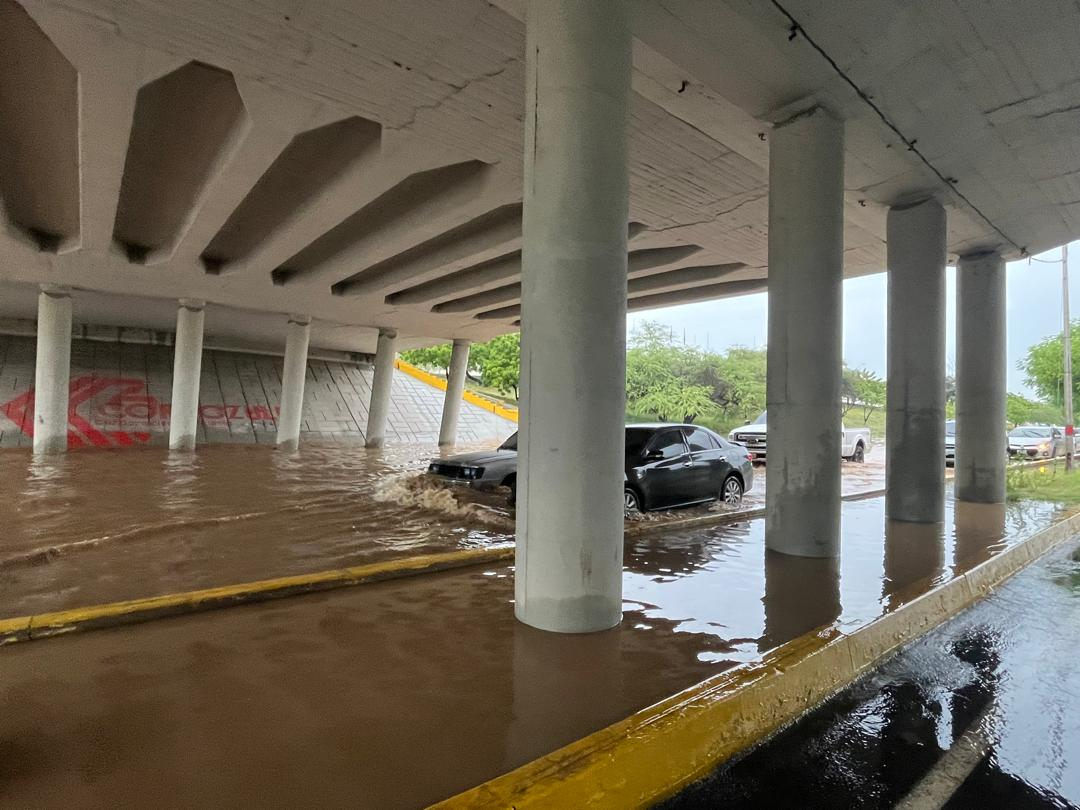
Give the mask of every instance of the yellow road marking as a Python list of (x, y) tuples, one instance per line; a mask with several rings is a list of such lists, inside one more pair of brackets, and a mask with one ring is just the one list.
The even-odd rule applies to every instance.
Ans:
[[(518, 422), (518, 410), (498, 403), (467, 390), (463, 394), (463, 400), (511, 421)], [(445, 379), (429, 373), (398, 358), (395, 362), (395, 367), (405, 373), (419, 380), (440, 390), (446, 391), (447, 383)]]
[(354, 585), (513, 559), (513, 546), (500, 545), (481, 549), (471, 549), (385, 561), (357, 566), (123, 601), (0, 620), (0, 644), (54, 635), (89, 626), (106, 626), (158, 617), (247, 603), (270, 598)]

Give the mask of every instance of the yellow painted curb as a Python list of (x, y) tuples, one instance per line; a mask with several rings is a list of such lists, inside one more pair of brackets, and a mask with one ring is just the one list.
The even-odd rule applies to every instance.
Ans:
[(712, 772), (720, 764), (757, 743), (860, 677), (900, 646), (909, 643), (976, 602), (1037, 557), (1080, 531), (1080, 515), (1074, 515), (1006, 550), (946, 584), (847, 634), (831, 627), (808, 633), (768, 653), (762, 661), (729, 670), (509, 773), (434, 805), (442, 810), (469, 808), (611, 808), (646, 807), (671, 795)]
[[(517, 423), (518, 419), (518, 410), (501, 404), (487, 398), (466, 390), (463, 394), (463, 400), (501, 417)], [(447, 383), (445, 379), (429, 373), (417, 367), (397, 358), (395, 362), (395, 368), (431, 386), (443, 391), (447, 390)]]
[(514, 546), (500, 546), (418, 556), (351, 567), (118, 602), (0, 620), (0, 645), (15, 642), (42, 638), (78, 630), (117, 625), (313, 592), (513, 559)]

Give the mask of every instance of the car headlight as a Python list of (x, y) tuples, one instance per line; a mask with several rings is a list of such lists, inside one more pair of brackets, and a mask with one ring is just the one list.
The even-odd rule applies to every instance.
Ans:
[(462, 477), (469, 480), (474, 480), (482, 476), (484, 468), (480, 467), (462, 467), (461, 470)]
[(1044, 442), (1039, 445), (1039, 449), (1044, 451), (1049, 450), (1050, 445), (1048, 442)]

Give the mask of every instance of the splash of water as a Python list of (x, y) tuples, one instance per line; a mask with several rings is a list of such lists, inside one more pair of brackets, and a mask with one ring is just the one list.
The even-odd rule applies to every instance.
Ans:
[(487, 505), (466, 500), (464, 496), (469, 492), (463, 488), (452, 488), (436, 481), (426, 474), (400, 474), (387, 477), (375, 486), (373, 497), (376, 501), (421, 509), (456, 518), (465, 518), (512, 531), (514, 526), (509, 516)]

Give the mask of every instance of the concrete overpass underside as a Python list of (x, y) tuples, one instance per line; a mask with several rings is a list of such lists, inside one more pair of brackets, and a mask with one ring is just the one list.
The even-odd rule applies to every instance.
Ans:
[[(520, 316), (522, 169), (525, 66), (524, 3), (514, 0), (217, 3), (2, 0), (0, 4), (0, 316), (33, 317), (36, 285), (46, 282), (94, 292), (74, 305), (81, 320), (166, 329), (172, 327), (174, 311), (153, 299), (195, 298), (209, 301), (207, 333), (280, 341), (289, 312), (313, 315), (312, 345), (372, 353), (377, 327), (396, 329), (404, 347), (451, 337), (484, 339), (515, 328)], [(886, 207), (931, 192), (947, 206), (949, 255), (991, 248), (1015, 256), (1062, 243), (1080, 232), (1080, 150), (1077, 146), (1080, 47), (1071, 36), (1080, 13), (1068, 3), (992, 4), (969, 2), (794, 2), (786, 9), (772, 3), (639, 0), (632, 5), (633, 65), (629, 128), (629, 307), (648, 308), (762, 290), (767, 282), (768, 149), (771, 125), (812, 103), (825, 104), (845, 121), (844, 274), (852, 276), (884, 269)]]

